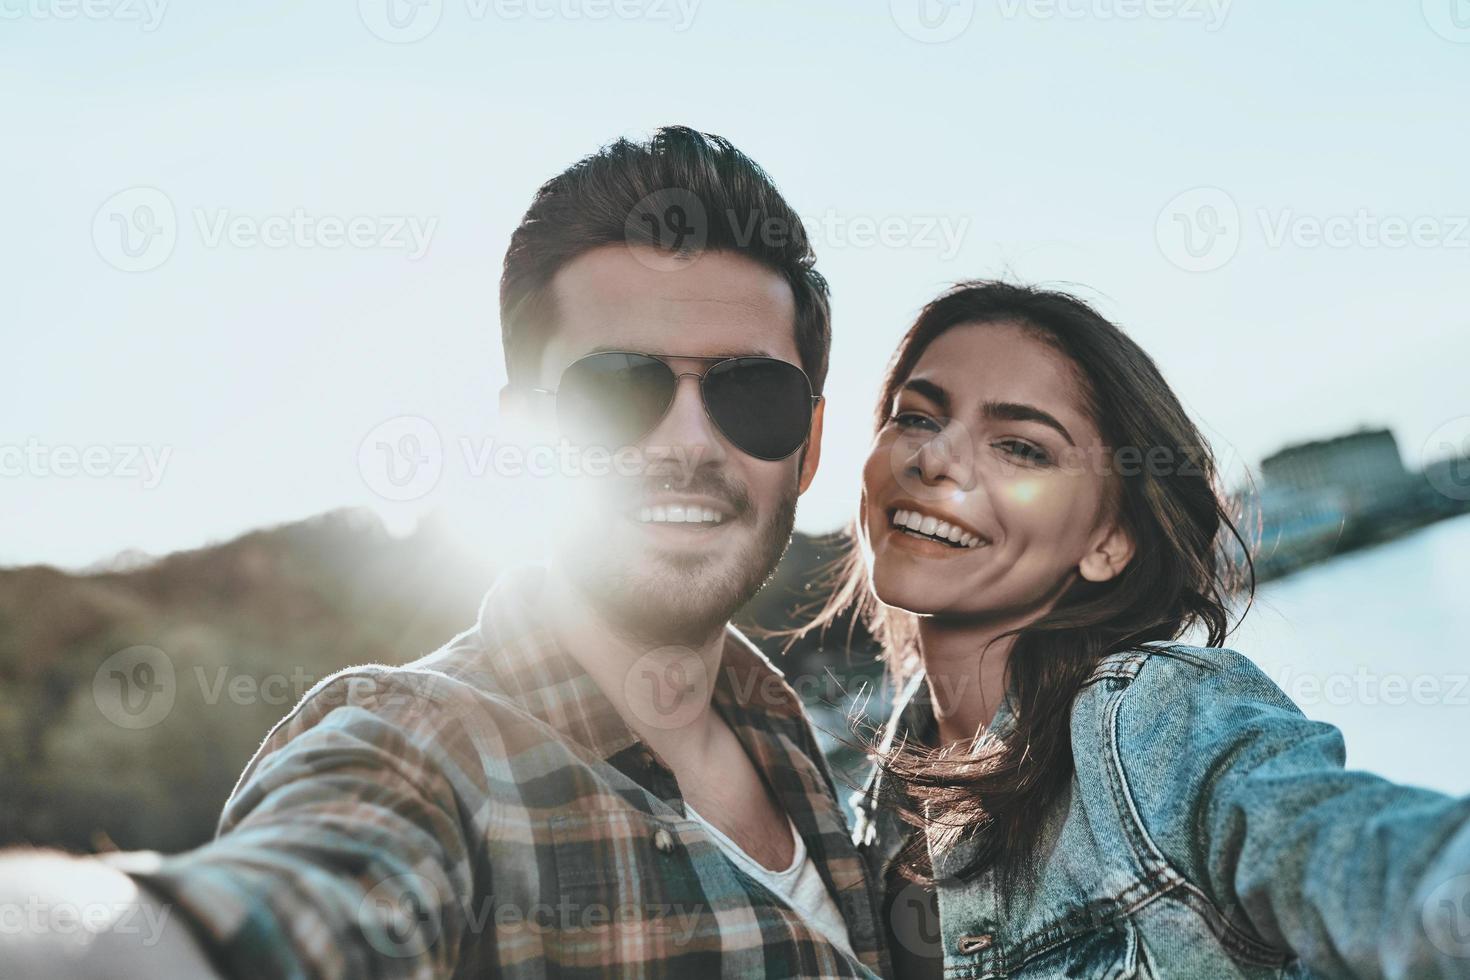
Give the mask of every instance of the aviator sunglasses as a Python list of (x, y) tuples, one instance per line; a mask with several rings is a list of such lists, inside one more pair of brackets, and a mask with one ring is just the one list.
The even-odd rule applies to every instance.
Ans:
[(780, 359), (763, 356), (676, 356), (681, 360), (703, 362), (702, 373), (678, 373), (658, 355), (619, 351), (592, 353), (573, 362), (563, 371), (556, 389), (532, 388), (534, 392), (554, 398), (558, 426), (566, 438), (586, 444), (621, 446), (635, 444), (659, 424), (674, 401), (681, 377), (697, 377), (706, 415), (728, 441), (743, 452), (758, 459), (775, 461), (788, 457), (806, 442), (818, 395), (813, 394), (809, 378), (801, 368)]

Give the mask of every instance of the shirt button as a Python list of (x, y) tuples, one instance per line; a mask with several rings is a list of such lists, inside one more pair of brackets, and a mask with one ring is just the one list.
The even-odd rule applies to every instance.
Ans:
[(657, 851), (666, 855), (671, 853), (674, 849), (674, 841), (672, 835), (666, 828), (660, 827), (653, 833), (653, 844)]

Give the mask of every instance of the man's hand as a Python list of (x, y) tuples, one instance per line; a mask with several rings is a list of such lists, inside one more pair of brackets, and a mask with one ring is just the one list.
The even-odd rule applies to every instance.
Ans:
[(219, 978), (186, 925), (165, 903), (141, 888), (124, 873), (96, 860), (43, 851), (12, 851), (0, 853), (0, 976), (8, 980), (101, 980), (105, 978)]

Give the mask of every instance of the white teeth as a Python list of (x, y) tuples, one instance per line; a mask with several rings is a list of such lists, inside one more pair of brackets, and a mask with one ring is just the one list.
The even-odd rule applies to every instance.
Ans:
[(960, 547), (969, 548), (977, 547), (981, 540), (978, 536), (963, 530), (957, 526), (940, 520), (938, 518), (900, 509), (894, 512), (891, 521), (893, 527), (904, 528), (935, 538), (946, 540)]
[(723, 514), (710, 508), (692, 506), (676, 505), (644, 507), (640, 508), (637, 515), (640, 522), (647, 523), (690, 523), (694, 524), (707, 523), (719, 524), (723, 521)]

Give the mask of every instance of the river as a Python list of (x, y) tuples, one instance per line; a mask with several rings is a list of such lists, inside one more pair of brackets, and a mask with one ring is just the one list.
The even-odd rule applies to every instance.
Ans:
[(1347, 554), (1261, 586), (1255, 605), (1227, 644), (1252, 658), (1293, 698), (1307, 715), (1336, 725), (1345, 733), (1348, 767), (1369, 770), (1399, 781), (1457, 794), (1470, 794), (1470, 620), (1470, 514), (1422, 528), (1412, 534), (1373, 548)]

